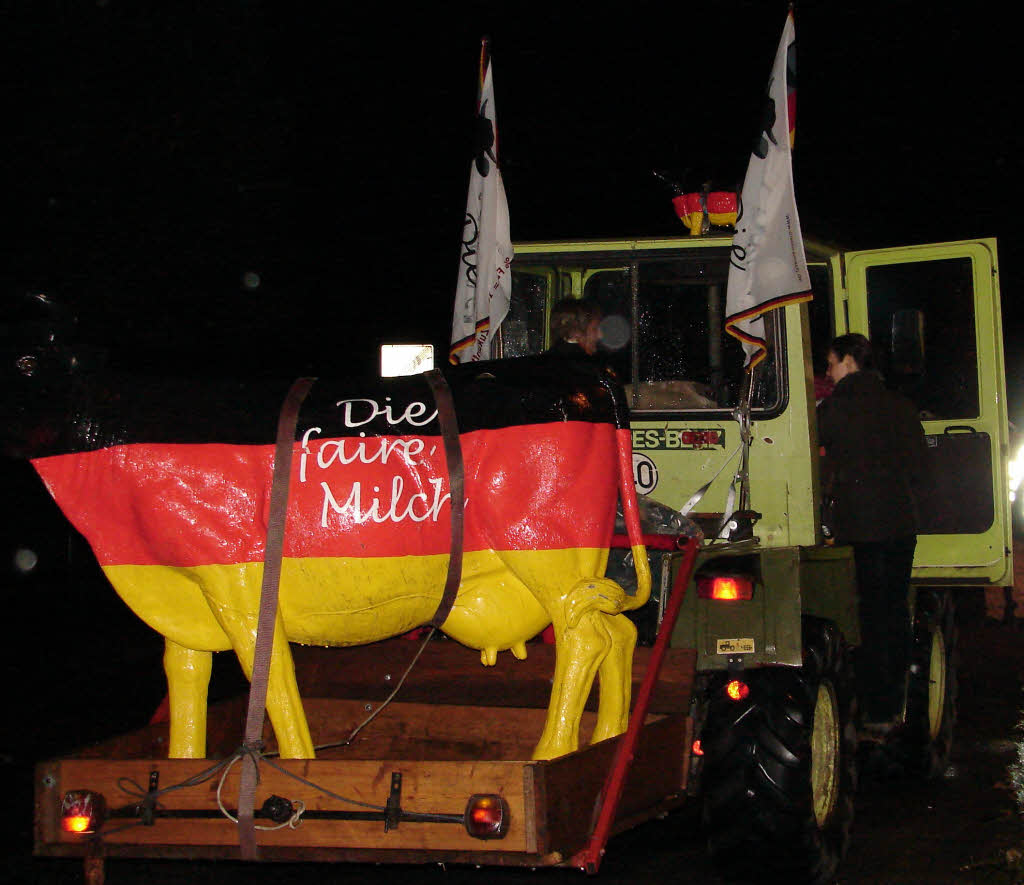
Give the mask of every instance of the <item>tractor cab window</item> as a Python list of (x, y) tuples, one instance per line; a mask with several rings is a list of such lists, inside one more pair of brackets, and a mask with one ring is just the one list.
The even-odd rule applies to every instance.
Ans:
[(500, 328), (501, 356), (505, 358), (522, 356), (538, 353), (545, 349), (546, 305), (547, 294), (554, 282), (549, 271), (539, 268), (535, 272), (527, 271), (513, 273), (509, 311)]
[[(587, 254), (564, 255), (551, 265), (533, 264), (518, 273), (514, 264), (513, 303), (520, 297), (520, 315), (537, 316), (542, 291), (548, 293), (550, 305), (565, 297), (585, 297), (601, 305), (603, 316), (599, 357), (611, 365), (625, 385), (632, 412), (641, 414), (699, 410), (732, 409), (739, 403), (745, 377), (745, 357), (741, 344), (725, 332), (728, 251), (723, 249), (705, 249), (684, 255), (646, 257), (610, 255), (599, 260)], [(781, 345), (781, 327), (770, 314), (763, 323), (769, 354), (756, 371), (752, 402), (755, 409), (771, 409), (781, 404), (783, 386), (776, 353)], [(537, 331), (524, 335), (520, 330), (531, 321), (522, 319), (516, 327), (516, 341), (527, 342), (528, 351), (517, 346), (513, 353), (541, 351), (533, 345)]]
[(972, 262), (968, 257), (871, 266), (866, 273), (870, 335), (879, 366), (888, 384), (909, 396), (927, 419), (975, 419), (980, 413)]

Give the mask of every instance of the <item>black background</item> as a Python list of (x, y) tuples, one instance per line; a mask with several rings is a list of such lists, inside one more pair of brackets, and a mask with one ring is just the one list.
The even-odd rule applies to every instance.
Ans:
[[(36, 1), (10, 5), (4, 28), (5, 214), (10, 226), (0, 249), (0, 283), (8, 294), (37, 288), (74, 306), (81, 333), (102, 341), (119, 364), (150, 371), (179, 373), (284, 371), (339, 375), (370, 368), (380, 340), (423, 340), (447, 345), (473, 133), (479, 42), (489, 36), (494, 60), (500, 147), (514, 239), (683, 232), (654, 168), (692, 189), (709, 180), (726, 189), (742, 182), (787, 4), (762, 0), (729, 0), (712, 4), (432, 4), (401, 11), (389, 4), (288, 4), (264, 0), (212, 0), (202, 3)], [(1016, 210), (1020, 164), (1015, 37), (993, 4), (819, 2), (798, 3), (797, 196), (805, 235), (856, 248), (986, 236), (999, 237), (1013, 413), (1021, 412)], [(257, 289), (242, 284), (247, 270), (260, 274)]]

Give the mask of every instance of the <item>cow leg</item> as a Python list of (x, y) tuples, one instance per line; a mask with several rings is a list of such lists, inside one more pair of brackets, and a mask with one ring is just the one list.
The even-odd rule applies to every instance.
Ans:
[[(274, 730), (281, 758), (314, 758), (315, 753), (295, 675), (293, 659), (279, 612), (277, 618), (272, 646), (266, 698), (266, 710)], [(255, 625), (250, 629), (237, 632), (238, 643), (235, 634), (227, 624), (240, 664), (247, 678), (251, 681), (254, 667), (254, 656), (256, 632)]]
[(279, 616), (275, 634), (268, 686), (267, 709), (277, 740), (281, 758), (314, 758), (315, 752), (295, 673), (292, 654)]
[(594, 610), (583, 615), (574, 627), (568, 627), (561, 613), (553, 621), (555, 632), (555, 662), (550, 703), (544, 729), (533, 755), (533, 759), (549, 759), (575, 751), (579, 743), (579, 723), (598, 668), (612, 648), (610, 636), (599, 620), (605, 616)]
[(630, 700), (632, 685), (632, 660), (638, 632), (632, 621), (621, 615), (601, 617), (601, 627), (607, 631), (611, 649), (601, 663), (598, 674), (600, 690), (597, 720), (591, 740), (594, 743), (623, 733), (628, 725)]
[(208, 687), (212, 669), (212, 652), (186, 648), (165, 638), (164, 667), (167, 679), (170, 715), (169, 758), (204, 758), (206, 753)]
[[(295, 675), (293, 660), (280, 608), (276, 616), (271, 653), (266, 696), (266, 711), (273, 726), (278, 745), (278, 751), (282, 758), (314, 758), (314, 751)], [(258, 625), (258, 614), (250, 600), (259, 598), (259, 588), (254, 578), (250, 584), (243, 579), (232, 582), (214, 583), (208, 580), (203, 589), (215, 617), (227, 636), (244, 673), (251, 683), (254, 667), (254, 659)], [(259, 572), (254, 572), (256, 578), (262, 577)]]
[(286, 640), (275, 636), (275, 640), (267, 694), (267, 712), (274, 729), (281, 758), (315, 758), (315, 752), (296, 678), (291, 650)]

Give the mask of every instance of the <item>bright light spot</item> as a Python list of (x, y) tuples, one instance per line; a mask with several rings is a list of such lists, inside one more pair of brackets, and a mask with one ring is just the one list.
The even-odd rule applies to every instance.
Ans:
[(71, 791), (64, 795), (61, 806), (61, 825), (64, 831), (75, 833), (94, 833), (101, 823), (104, 812), (105, 804), (102, 796), (88, 791)]
[(750, 689), (747, 684), (739, 680), (731, 680), (726, 686), (725, 690), (727, 695), (731, 700), (738, 701), (746, 699), (749, 695)]
[(621, 316), (612, 314), (606, 317), (600, 322), (600, 341), (605, 348), (614, 351), (622, 350), (628, 343), (631, 336), (630, 322)]
[(738, 582), (732, 578), (720, 577), (716, 579), (713, 593), (715, 599), (730, 600), (734, 600), (739, 599), (739, 591)]
[(1011, 504), (1015, 500), (1017, 491), (1021, 486), (1024, 481), (1024, 443), (1022, 443), (1008, 465), (1009, 483), (1009, 497)]
[(80, 815), (78, 816), (71, 816), (63, 818), (63, 827), (67, 832), (80, 833), (87, 832), (91, 827), (91, 817)]
[(13, 564), (15, 569), (22, 574), (26, 574), (34, 570), (38, 564), (38, 555), (32, 550), (25, 548), (21, 548), (15, 551), (13, 559)]
[(425, 344), (386, 344), (381, 346), (381, 377), (390, 377), (417, 374), (434, 369), (433, 345)]

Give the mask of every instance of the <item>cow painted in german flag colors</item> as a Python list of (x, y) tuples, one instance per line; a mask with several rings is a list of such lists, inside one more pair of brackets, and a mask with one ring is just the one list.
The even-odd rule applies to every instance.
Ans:
[[(525, 657), (526, 641), (553, 624), (557, 658), (548, 713), (534, 758), (552, 758), (577, 749), (580, 716), (596, 674), (602, 682), (594, 741), (620, 734), (627, 725), (635, 627), (621, 612), (644, 604), (650, 593), (650, 576), (636, 512), (627, 411), (621, 389), (610, 375), (589, 365), (542, 356), (446, 368), (445, 375), (456, 408), (464, 469), (464, 536), (461, 584), (442, 631), (493, 664), (499, 650)], [(54, 390), (40, 397), (37, 377), (8, 402), (10, 422), (34, 441), (33, 464), (64, 513), (90, 544), (102, 568), (122, 599), (166, 640), (165, 663), (171, 710), (170, 757), (204, 757), (207, 692), (213, 651), (234, 650), (248, 676), (252, 674), (273, 472), (274, 434), (288, 384), (218, 382), (192, 386), (182, 382), (134, 378), (115, 383), (96, 377), (73, 381), (68, 413), (56, 414)], [(275, 635), (270, 663), (267, 709), (283, 758), (313, 758), (314, 750), (297, 685), (288, 642), (349, 647), (399, 635), (433, 619), (446, 582), (452, 540), (449, 477), (437, 408), (423, 375), (362, 383), (316, 380), (302, 405), (295, 433)], [(640, 587), (632, 597), (604, 576), (619, 493), (622, 499)], [(39, 425), (43, 408), (50, 410), (49, 427)]]

